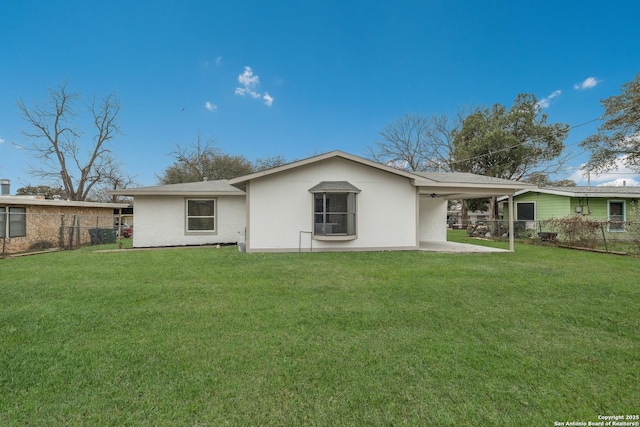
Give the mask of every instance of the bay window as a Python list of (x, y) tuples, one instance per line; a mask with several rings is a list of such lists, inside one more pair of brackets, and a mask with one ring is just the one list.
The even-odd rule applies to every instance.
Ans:
[(360, 190), (347, 182), (339, 181), (324, 181), (309, 190), (313, 195), (313, 234), (316, 239), (348, 240), (355, 239), (357, 233), (356, 226), (356, 195)]

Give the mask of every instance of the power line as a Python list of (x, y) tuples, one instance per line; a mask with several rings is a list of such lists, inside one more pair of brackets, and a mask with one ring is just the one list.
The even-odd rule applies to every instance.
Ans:
[[(490, 151), (487, 153), (475, 156), (465, 159), (451, 161), (450, 164), (455, 164), (478, 159), (490, 156), (501, 152), (508, 151), (532, 142), (538, 142), (543, 141), (542, 137), (537, 139), (528, 140), (517, 144), (494, 151)], [(569, 126), (567, 129), (567, 133), (572, 130), (576, 128), (584, 126), (597, 121), (602, 120), (602, 116), (576, 125)], [(584, 149), (581, 153), (571, 158), (574, 158), (583, 153), (584, 153)]]

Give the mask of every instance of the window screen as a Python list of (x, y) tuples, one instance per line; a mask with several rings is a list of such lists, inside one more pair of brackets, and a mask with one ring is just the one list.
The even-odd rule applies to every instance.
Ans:
[(516, 204), (516, 209), (517, 211), (516, 216), (516, 220), (523, 221), (535, 221), (535, 206), (534, 202), (526, 203), (521, 202)]
[(211, 199), (207, 200), (187, 200), (187, 231), (215, 231), (215, 200)]

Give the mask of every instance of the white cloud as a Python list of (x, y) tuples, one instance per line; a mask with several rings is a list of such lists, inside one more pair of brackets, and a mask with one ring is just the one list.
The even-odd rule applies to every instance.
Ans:
[(218, 107), (217, 106), (217, 105), (210, 103), (212, 102), (207, 101), (204, 106), (205, 106), (206, 109), (212, 112), (216, 112)]
[(242, 87), (236, 88), (235, 93), (237, 95), (244, 96), (248, 94), (254, 98), (259, 98), (260, 94), (255, 90), (260, 84), (259, 80), (259, 76), (253, 74), (251, 67), (245, 66), (243, 73), (238, 76), (238, 80)]
[(274, 98), (269, 95), (268, 92), (265, 92), (263, 99), (266, 105), (270, 107), (272, 106)]
[(235, 94), (239, 96), (244, 96), (248, 95), (253, 98), (256, 99), (262, 98), (267, 106), (271, 106), (273, 102), (274, 98), (265, 91), (264, 95), (257, 90), (260, 85), (259, 76), (254, 74), (250, 66), (244, 66), (244, 72), (238, 76), (238, 80), (241, 85), (235, 89)]
[(552, 99), (557, 97), (561, 95), (562, 91), (561, 90), (557, 90), (553, 92), (549, 95), (549, 96), (538, 101), (537, 106), (540, 109), (548, 108), (550, 106), (551, 102)]
[(574, 85), (574, 89), (579, 90), (583, 90), (592, 88), (598, 85), (601, 81), (593, 77), (589, 77), (580, 83), (578, 83)]
[[(213, 62), (215, 65), (216, 66), (220, 66), (222, 61), (222, 57), (221, 56), (217, 56), (214, 60)], [(205, 68), (209, 68), (209, 67), (211, 64), (212, 63), (208, 60), (207, 59), (204, 63)]]
[(2, 138), (0, 138), (0, 144), (4, 143), (6, 141)]
[(598, 184), (598, 186), (611, 186), (615, 187), (632, 186), (640, 186), (640, 182), (635, 180), (636, 179), (628, 178), (618, 178), (613, 181), (604, 183), (602, 184)]
[(604, 172), (599, 174), (591, 173), (589, 178), (585, 168), (585, 164), (581, 165), (579, 170), (573, 173), (569, 178), (576, 182), (578, 185), (607, 186), (621, 186), (626, 184), (628, 186), (640, 186), (640, 174), (629, 168), (624, 165), (624, 157), (619, 157), (613, 170), (609, 172)]

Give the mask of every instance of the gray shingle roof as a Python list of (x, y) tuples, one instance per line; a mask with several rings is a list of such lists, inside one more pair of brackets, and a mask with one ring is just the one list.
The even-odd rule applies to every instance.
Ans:
[(308, 190), (312, 193), (319, 192), (354, 192), (359, 193), (360, 191), (358, 188), (346, 181), (323, 181)]
[(185, 183), (133, 188), (118, 190), (113, 190), (109, 192), (111, 194), (132, 196), (139, 195), (174, 195), (183, 194), (187, 195), (194, 194), (218, 194), (243, 195), (244, 192), (235, 187), (229, 185), (228, 180), (215, 180), (211, 181), (205, 181)]
[(589, 186), (591, 187), (583, 186), (576, 186), (574, 187), (545, 187), (541, 189), (548, 189), (546, 190), (569, 192), (574, 193), (595, 194), (593, 195), (602, 194), (633, 194), (640, 195), (640, 186)]
[(441, 183), (462, 184), (514, 184), (515, 181), (505, 179), (486, 176), (469, 173), (455, 172), (412, 172), (415, 174), (433, 181)]

